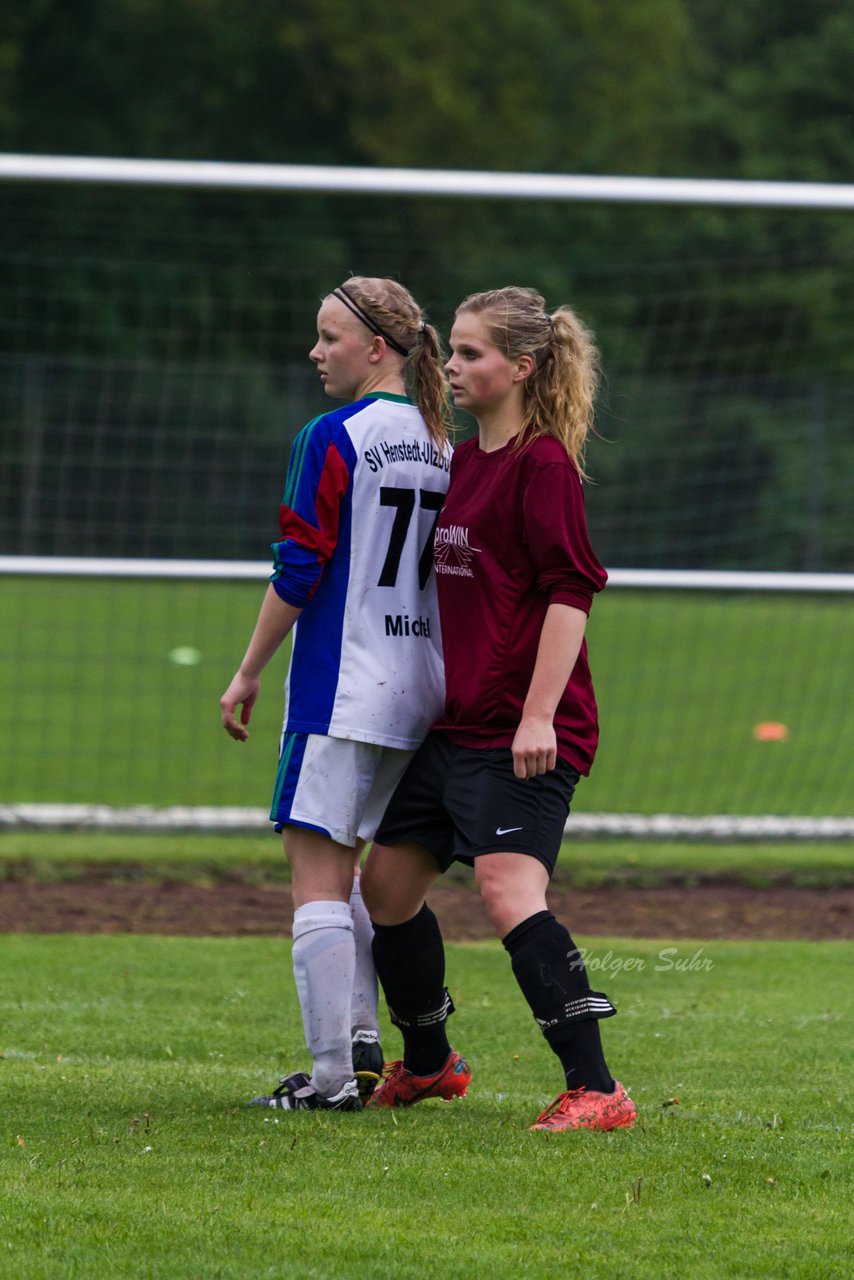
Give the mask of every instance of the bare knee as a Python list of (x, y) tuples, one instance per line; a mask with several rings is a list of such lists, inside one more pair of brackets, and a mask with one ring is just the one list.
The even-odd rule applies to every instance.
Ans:
[(377, 912), (382, 910), (385, 901), (383, 877), (376, 864), (371, 862), (370, 855), (360, 872), (360, 885), (362, 897), (369, 914), (373, 917)]
[(310, 902), (319, 900), (348, 901), (352, 890), (354, 870), (354, 851), (349, 847), (336, 843), (329, 837), (317, 832), (288, 825), (283, 831), (283, 845), (291, 870), (291, 882), (294, 907), (298, 908)]
[(503, 936), (515, 925), (507, 923), (514, 913), (514, 901), (510, 886), (502, 882), (500, 877), (485, 877), (478, 880), (478, 887), (482, 901), (492, 924), (499, 936)]
[(371, 918), (376, 924), (387, 925), (402, 923), (411, 918), (420, 908), (423, 898), (416, 888), (411, 889), (405, 879), (398, 879), (388, 874), (385, 866), (371, 861), (370, 857), (363, 868), (360, 881), (363, 900)]
[(476, 883), (488, 915), (499, 937), (503, 937), (530, 916), (546, 908), (545, 892), (548, 884), (548, 873), (537, 861), (524, 855), (506, 854), (483, 855), (476, 860), (475, 869)]
[(422, 906), (427, 889), (438, 874), (438, 867), (426, 852), (414, 845), (394, 849), (374, 844), (361, 872), (361, 890), (363, 899), (371, 917), (379, 925), (390, 925), (403, 923), (416, 915)]

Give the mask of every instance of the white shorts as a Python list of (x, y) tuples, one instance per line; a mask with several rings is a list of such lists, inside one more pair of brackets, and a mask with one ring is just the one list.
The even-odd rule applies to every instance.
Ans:
[(358, 839), (371, 841), (392, 794), (415, 751), (304, 733), (284, 733), (282, 738), (276, 783), (270, 817), (278, 830), (289, 824), (319, 831), (341, 844), (354, 848)]

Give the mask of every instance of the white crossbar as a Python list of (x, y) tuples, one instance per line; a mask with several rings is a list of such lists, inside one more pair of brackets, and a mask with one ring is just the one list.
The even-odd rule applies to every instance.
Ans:
[(88, 182), (157, 186), (308, 191), (360, 194), (650, 203), (854, 210), (854, 184), (847, 184), (502, 172), (427, 169), (258, 164), (221, 162), (36, 155), (4, 153), (0, 155), (0, 179), (83, 183)]

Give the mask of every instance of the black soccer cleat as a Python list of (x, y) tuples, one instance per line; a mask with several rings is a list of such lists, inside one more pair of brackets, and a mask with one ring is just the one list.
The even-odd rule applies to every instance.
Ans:
[(352, 1049), (354, 1073), (358, 1088), (359, 1096), (363, 1104), (371, 1097), (383, 1074), (384, 1062), (382, 1050), (377, 1032), (366, 1030), (358, 1030), (353, 1033)]
[(285, 1110), (316, 1110), (361, 1111), (362, 1105), (357, 1084), (355, 1079), (347, 1082), (337, 1094), (327, 1098), (319, 1094), (311, 1084), (309, 1076), (304, 1073), (296, 1073), (282, 1079), (271, 1095), (260, 1096), (245, 1104), (248, 1108), (256, 1106)]

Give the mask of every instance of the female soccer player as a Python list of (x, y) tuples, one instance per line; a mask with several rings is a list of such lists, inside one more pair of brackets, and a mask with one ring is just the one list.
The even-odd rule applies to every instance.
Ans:
[[(234, 740), (245, 741), (262, 671), (293, 627), (295, 632), (286, 690), (286, 710), (271, 816), (280, 832), (292, 873), (294, 973), (313, 1070), (284, 1078), (271, 1095), (255, 1099), (254, 1104), (281, 1108), (358, 1110), (378, 1079), (383, 1060), (378, 1038), (376, 977), (371, 956), (371, 926), (354, 877), (360, 855), (410, 757), (441, 710), (444, 690), (432, 548), (433, 535), (448, 483), (450, 448), (447, 440), (448, 404), (438, 336), (409, 292), (394, 280), (352, 277), (324, 299), (317, 315), (317, 341), (310, 353), (328, 396), (348, 403), (313, 420), (299, 434), (292, 449), (271, 579), (248, 650), (221, 701), (222, 725)], [(415, 404), (405, 394), (409, 376)]]
[(566, 929), (548, 910), (545, 897), (576, 783), (592, 764), (598, 736), (597, 712), (584, 641), (586, 614), (607, 578), (587, 539), (582, 490), (584, 444), (591, 425), (598, 359), (592, 337), (568, 306), (548, 314), (539, 293), (513, 287), (469, 296), (457, 309), (446, 369), (455, 403), (477, 418), (479, 437), (456, 447), (449, 491), (434, 541), (446, 676), (445, 710), (408, 768), (380, 825), (361, 880), (374, 927), (374, 958), (392, 1021), (403, 1031), (403, 1059), (391, 1065), (370, 1106), (407, 1106), (423, 1098), (463, 1096), (471, 1079), (468, 1065), (448, 1044), (444, 1023), (453, 1007), (444, 985), (444, 951), (438, 923), (423, 899), (428, 886), (455, 860), (470, 863), (488, 914), (510, 957), (513, 973), (565, 1075), (566, 1088), (533, 1125), (533, 1129), (612, 1128), (633, 1125), (636, 1107), (607, 1069), (598, 1022), (616, 1012), (605, 995), (591, 990), (581, 956)]

